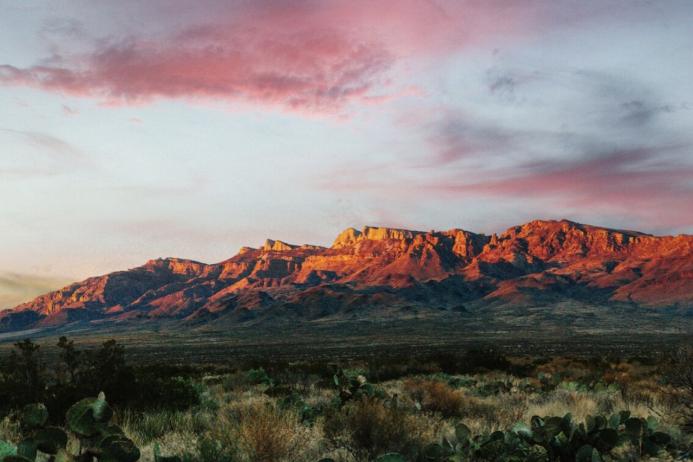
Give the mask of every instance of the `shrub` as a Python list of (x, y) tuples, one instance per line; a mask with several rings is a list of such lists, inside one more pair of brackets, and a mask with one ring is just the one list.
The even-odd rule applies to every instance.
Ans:
[(307, 435), (298, 415), (291, 410), (280, 409), (273, 404), (263, 403), (256, 403), (240, 411), (238, 433), (241, 447), (247, 453), (251, 460), (259, 462), (270, 462), (291, 461), (295, 460), (296, 456), (307, 443)]
[(246, 387), (248, 383), (246, 374), (245, 373), (237, 371), (226, 375), (221, 379), (221, 387), (223, 391), (227, 392), (231, 392)]
[(255, 384), (261, 384), (271, 386), (275, 383), (263, 368), (259, 368), (257, 369), (253, 369), (249, 370), (246, 374), (246, 378), (248, 383)]
[(429, 359), (436, 363), (441, 371), (449, 374), (470, 373), (493, 370), (506, 371), (511, 369), (512, 365), (504, 355), (493, 347), (476, 347), (470, 349), (462, 354), (450, 352), (436, 354)]
[(378, 456), (393, 451), (397, 451), (407, 456), (409, 460), (414, 460), (424, 444), (424, 434), (427, 429), (418, 424), (416, 418), (394, 403), (365, 397), (357, 401), (353, 401), (343, 407), (328, 414), (324, 422), (324, 429), (325, 437), (333, 449), (345, 449), (359, 460), (373, 460)]
[(681, 422), (681, 428), (688, 433), (693, 433), (693, 348), (689, 347), (679, 349), (674, 355), (671, 362), (672, 366), (670, 371), (667, 376), (668, 380), (673, 387), (672, 397), (677, 406), (679, 415)]
[(475, 372), (489, 370), (507, 371), (511, 366), (510, 361), (502, 353), (495, 349), (490, 347), (486, 348), (474, 348), (468, 351), (462, 358), (463, 372)]
[(0, 383), (0, 406), (4, 408), (12, 408), (16, 409), (28, 403), (42, 401), (45, 396), (46, 384), (46, 374), (40, 356), (40, 347), (27, 338), (26, 340), (15, 343), (15, 347), (1, 371), (2, 383)]
[(429, 412), (436, 412), (447, 418), (460, 416), (463, 403), (463, 394), (459, 391), (452, 388), (445, 383), (433, 380), (409, 379), (404, 382), (405, 389), (415, 401), (419, 403), (422, 409)]

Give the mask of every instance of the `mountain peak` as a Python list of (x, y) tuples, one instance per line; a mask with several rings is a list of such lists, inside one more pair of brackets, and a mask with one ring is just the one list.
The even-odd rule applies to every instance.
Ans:
[(291, 244), (278, 240), (266, 239), (265, 243), (261, 248), (261, 250), (266, 251), (272, 251), (279, 252), (292, 250), (299, 247), (299, 246)]
[(616, 233), (633, 237), (640, 236), (651, 236), (648, 234), (635, 231), (611, 228), (607, 227), (585, 224), (580, 223), (566, 219), (555, 220), (541, 219), (537, 219), (521, 225), (509, 228), (509, 230), (523, 230), (526, 232), (535, 232), (539, 230), (554, 231), (561, 231), (565, 232), (571, 230), (580, 230), (587, 233)]
[(242, 255), (252, 251), (258, 250), (254, 248), (247, 246), (243, 246), (239, 249), (238, 254), (238, 255)]
[(193, 274), (198, 273), (204, 269), (208, 265), (197, 261), (180, 258), (170, 257), (166, 258), (160, 258), (149, 260), (142, 266), (145, 270), (152, 271), (158, 271), (162, 270), (170, 272), (174, 274)]
[(332, 248), (340, 248), (348, 246), (355, 244), (362, 234), (360, 231), (352, 227), (349, 227), (343, 231), (337, 236), (332, 245)]
[(414, 238), (416, 235), (425, 233), (418, 231), (413, 231), (402, 229), (383, 227), (364, 226), (362, 233), (365, 239), (374, 240), (401, 240)]
[(362, 230), (360, 231), (352, 227), (346, 229), (339, 234), (333, 243), (332, 248), (341, 248), (352, 245), (361, 240), (370, 240), (374, 241), (391, 240), (398, 240), (413, 239), (414, 237), (426, 233), (419, 231), (414, 231), (403, 229), (385, 227), (371, 226), (364, 226)]

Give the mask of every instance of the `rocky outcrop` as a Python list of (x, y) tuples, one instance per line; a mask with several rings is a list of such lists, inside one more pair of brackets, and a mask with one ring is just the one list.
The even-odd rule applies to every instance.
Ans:
[(267, 239), (261, 249), (266, 252), (273, 251), (277, 252), (288, 251), (293, 250), (299, 246), (289, 244), (282, 241), (276, 240)]
[(151, 260), (141, 267), (89, 279), (42, 296), (0, 314), (0, 329), (13, 330), (38, 326), (80, 322), (170, 318), (200, 322), (224, 315), (238, 321), (265, 315), (272, 319), (282, 315), (318, 317), (354, 316), (355, 310), (387, 310), (394, 306), (458, 310), (463, 305), (483, 310), (486, 305), (540, 306), (567, 300), (606, 306), (624, 305), (657, 308), (693, 309), (693, 236), (654, 236), (638, 232), (603, 228), (566, 221), (544, 221), (538, 220), (489, 236), (459, 229), (426, 232), (377, 227), (349, 228), (338, 235), (331, 247), (292, 244), (268, 239), (260, 249), (243, 247), (238, 254), (221, 263), (209, 264), (174, 258)]

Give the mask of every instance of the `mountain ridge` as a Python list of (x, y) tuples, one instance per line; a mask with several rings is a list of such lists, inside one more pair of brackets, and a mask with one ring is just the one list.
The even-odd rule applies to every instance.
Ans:
[(135, 268), (86, 279), (41, 296), (0, 314), (0, 330), (11, 331), (38, 327), (173, 320), (185, 323), (224, 322), (272, 322), (283, 319), (314, 321), (354, 319), (373, 317), (400, 318), (414, 312), (428, 316), (446, 316), (456, 313), (499, 309), (546, 307), (569, 303), (578, 306), (633, 306), (649, 309), (693, 310), (693, 235), (661, 236), (583, 224), (567, 220), (536, 220), (510, 228), (499, 234), (486, 235), (455, 228), (447, 231), (419, 231), (382, 227), (347, 228), (338, 235), (330, 247), (291, 244), (269, 238), (260, 248), (242, 247), (237, 254), (221, 262), (210, 264), (179, 258), (157, 258)]

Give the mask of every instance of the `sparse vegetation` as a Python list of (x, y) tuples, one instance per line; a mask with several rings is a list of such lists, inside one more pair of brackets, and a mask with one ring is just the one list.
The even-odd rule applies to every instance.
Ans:
[[(548, 461), (570, 462), (591, 461), (688, 460), (691, 456), (690, 399), (686, 350), (666, 361), (608, 358), (553, 357), (507, 357), (493, 350), (484, 368), (483, 350), (429, 358), (428, 362), (351, 360), (339, 365), (315, 362), (269, 363), (218, 369), (150, 368), (148, 372), (128, 365), (122, 347), (112, 341), (95, 350), (81, 351), (67, 339), (59, 340), (57, 361), (44, 357), (40, 348), (28, 341), (17, 343), (14, 354), (5, 361), (0, 378), (4, 397), (25, 380), (32, 386), (6, 403), (0, 423), (0, 459), (4, 462), (49, 461), (112, 461), (183, 462), (237, 462)], [(85, 389), (100, 386), (112, 391), (126, 377), (133, 382), (126, 388), (134, 397), (115, 392), (113, 401), (106, 391), (110, 407), (103, 398), (76, 399), (66, 406), (64, 401)], [(98, 380), (81, 378), (96, 371), (100, 374)], [(19, 401), (40, 398), (29, 403)]]

